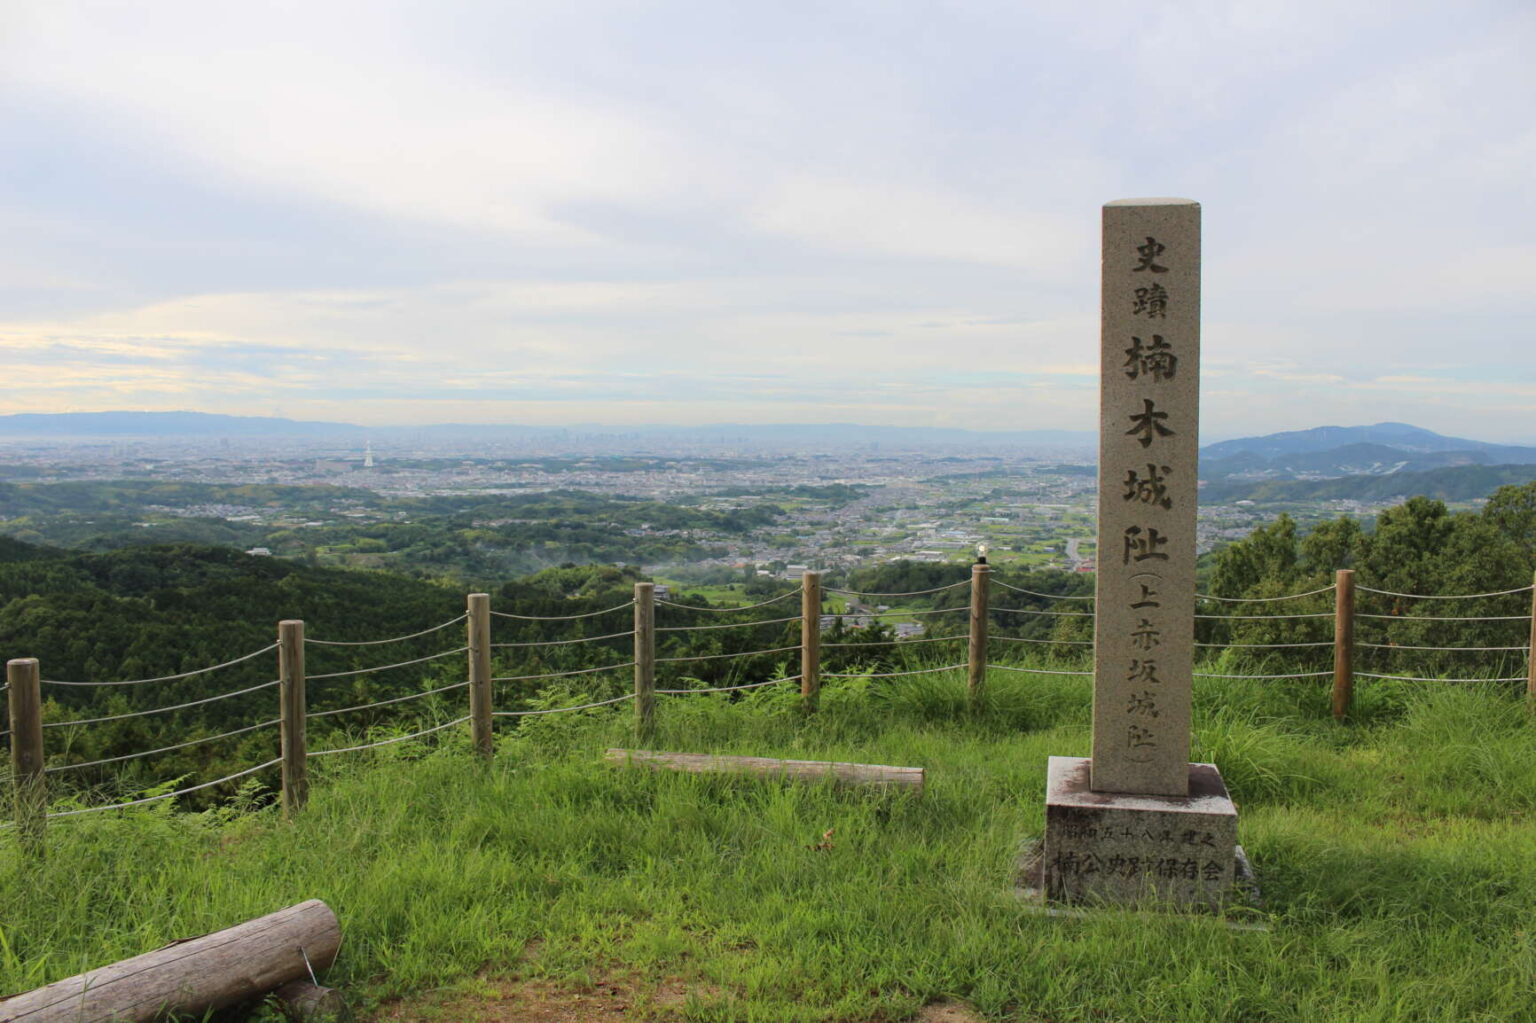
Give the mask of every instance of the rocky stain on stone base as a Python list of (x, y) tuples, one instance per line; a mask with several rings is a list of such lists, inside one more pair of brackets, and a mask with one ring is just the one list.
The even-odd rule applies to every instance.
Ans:
[(1217, 908), (1228, 900), (1236, 876), (1236, 810), (1214, 765), (1191, 764), (1187, 797), (1098, 792), (1090, 789), (1090, 761), (1086, 758), (1050, 757), (1048, 771), (1045, 835), (1041, 859), (1043, 889), (1050, 901), (1064, 903), (1168, 904)]

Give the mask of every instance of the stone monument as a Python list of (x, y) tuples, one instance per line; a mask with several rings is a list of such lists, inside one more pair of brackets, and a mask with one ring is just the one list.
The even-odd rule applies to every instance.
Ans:
[(1055, 902), (1162, 903), (1216, 906), (1224, 902), (1235, 880), (1237, 814), (1215, 765), (1189, 763), (1195, 591), (1200, 293), (1200, 206), (1189, 199), (1114, 200), (1103, 208), (1101, 342), (1101, 399), (1092, 758), (1049, 757), (1045, 839), (1041, 857), (1045, 897)]

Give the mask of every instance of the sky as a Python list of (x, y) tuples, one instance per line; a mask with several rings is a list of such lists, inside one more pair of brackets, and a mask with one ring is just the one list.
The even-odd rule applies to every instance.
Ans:
[(553, 424), (856, 423), (1020, 430), (1098, 426), (1098, 231), (1102, 203), (1135, 196), (1186, 196), (1203, 204), (1202, 440), (1391, 419), (1482, 440), (1536, 442), (1536, 188), (1536, 3), (1508, 2), (980, 2), (434, 2), (6, 0), (0, 21), (0, 413), (181, 409), (385, 425), (448, 422)]

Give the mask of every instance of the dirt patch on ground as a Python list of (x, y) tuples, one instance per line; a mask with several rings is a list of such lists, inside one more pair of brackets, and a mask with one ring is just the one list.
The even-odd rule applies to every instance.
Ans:
[(473, 990), (425, 996), (383, 1006), (368, 1018), (368, 1023), (458, 1023), (463, 1020), (498, 1023), (617, 1023), (634, 1019), (666, 1023), (683, 1019), (681, 1010), (691, 996), (714, 1000), (720, 992), (670, 978), (658, 980), (598, 980), (589, 987), (574, 988), (543, 980), (476, 982)]
[(926, 1005), (915, 1018), (915, 1023), (985, 1023), (984, 1019), (969, 1007), (957, 1002), (943, 1002)]
[[(641, 1019), (650, 1023), (677, 1023), (685, 1018), (682, 1010), (691, 997), (708, 1003), (720, 998), (720, 990), (711, 986), (689, 985), (678, 978), (656, 980), (604, 980), (578, 989), (544, 980), (478, 981), (472, 990), (419, 997), (382, 1006), (364, 1023), (619, 1023)], [(985, 1023), (984, 1019), (963, 1003), (945, 1002), (925, 1006), (913, 1019), (913, 1023)]]

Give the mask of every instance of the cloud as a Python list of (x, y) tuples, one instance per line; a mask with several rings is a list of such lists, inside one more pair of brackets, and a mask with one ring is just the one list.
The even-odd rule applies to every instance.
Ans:
[(7, 104), (1, 112), (0, 335), (21, 402), (268, 402), (272, 391), (291, 409), (367, 409), (340, 418), (431, 419), (450, 406), (487, 419), (661, 415), (696, 421), (740, 405), (762, 419), (795, 418), (822, 404), (882, 421), (1091, 426), (1096, 418), (1098, 205), (1120, 195), (1187, 194), (1205, 205), (1205, 415), (1214, 430), (1292, 429), (1353, 414), (1407, 420), (1428, 409), (1455, 433), (1498, 433), (1509, 416), (1528, 416), (1528, 267), (1536, 257), (1536, 200), (1527, 184), (1536, 135), (1524, 105), (1535, 89), (1536, 12), (1523, 5), (1471, 0), (1450, 17), (1438, 5), (1283, 3), (955, 3), (936, 7), (460, 2), (430, 8), (404, 3), (127, 4), (62, 1), (17, 5), (0, 48)]

